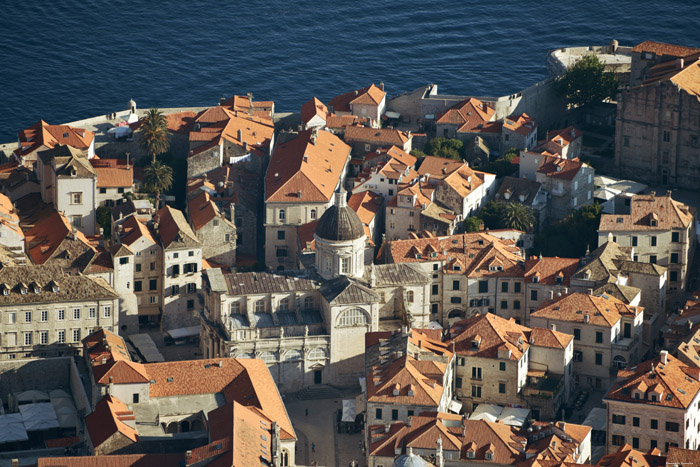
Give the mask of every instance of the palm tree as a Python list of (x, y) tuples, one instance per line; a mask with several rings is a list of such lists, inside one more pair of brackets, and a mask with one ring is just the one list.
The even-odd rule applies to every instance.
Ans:
[(167, 151), (169, 147), (169, 133), (166, 120), (164, 116), (158, 109), (152, 108), (147, 113), (142, 128), (140, 144), (141, 149), (148, 153), (152, 158), (152, 162), (156, 162), (156, 156)]
[(517, 229), (528, 233), (535, 225), (535, 216), (532, 208), (521, 203), (515, 202), (510, 202), (505, 207), (503, 217), (503, 221), (506, 228)]
[(173, 171), (171, 167), (156, 160), (144, 168), (143, 183), (146, 189), (155, 193), (155, 203), (156, 209), (159, 209), (160, 192), (167, 190), (172, 186), (173, 180)]

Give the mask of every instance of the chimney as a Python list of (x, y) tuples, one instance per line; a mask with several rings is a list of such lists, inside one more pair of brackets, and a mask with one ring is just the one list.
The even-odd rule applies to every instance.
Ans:
[(101, 360), (102, 365), (103, 364), (106, 364), (107, 362), (107, 358), (103, 356)]
[(385, 424), (385, 433), (389, 433), (390, 431), (391, 425), (389, 424)]
[(554, 291), (552, 290), (549, 291), (549, 297), (551, 301), (554, 297)]
[(584, 316), (584, 321), (585, 323), (589, 323), (590, 321), (590, 314), (588, 313), (587, 312)]
[(186, 453), (186, 465), (189, 465), (192, 459), (192, 452), (191, 450), (187, 450)]
[(359, 93), (359, 91), (357, 90), (356, 91), (355, 89), (354, 94), (356, 97)]
[(237, 131), (237, 138), (240, 142), (242, 139), (242, 131), (243, 130), (239, 129)]
[(384, 91), (385, 90), (385, 86), (383, 82), (380, 82), (379, 85), (380, 90)]
[(659, 352), (660, 356), (660, 362), (665, 365), (667, 364), (668, 360), (668, 352), (667, 350), (663, 350)]
[(588, 295), (593, 295), (593, 290), (592, 288), (588, 288), (587, 291)]
[(550, 325), (550, 329), (553, 331), (556, 331), (556, 325), (555, 323), (551, 323)]

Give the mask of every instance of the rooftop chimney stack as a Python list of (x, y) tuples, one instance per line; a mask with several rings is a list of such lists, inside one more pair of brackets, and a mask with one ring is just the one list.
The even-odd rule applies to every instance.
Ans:
[(668, 360), (668, 352), (667, 350), (664, 350), (660, 351), (660, 362), (665, 365), (667, 364)]

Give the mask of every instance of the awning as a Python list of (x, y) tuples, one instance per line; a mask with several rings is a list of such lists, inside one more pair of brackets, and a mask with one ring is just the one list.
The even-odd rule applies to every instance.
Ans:
[(366, 410), (365, 398), (365, 394), (363, 393), (358, 395), (357, 395), (355, 399), (356, 407), (356, 412), (359, 413), (364, 413)]
[(400, 114), (401, 115), (399, 112), (391, 111), (386, 111), (385, 114), (387, 118), (396, 119), (400, 118)]
[(51, 403), (39, 403), (35, 404), (27, 404), (19, 406), (19, 408), (25, 427), (27, 431), (40, 431), (55, 428), (59, 428), (59, 423), (54, 409)]
[(507, 425), (520, 427), (524, 425), (530, 412), (530, 409), (507, 407), (505, 407), (499, 416), (498, 421), (503, 423)]
[(0, 415), (0, 444), (28, 440), (28, 435), (24, 425), (22, 415), (18, 413), (11, 413), (13, 414)]
[(459, 414), (461, 410), (463, 405), (461, 401), (453, 400), (449, 402), (448, 410), (456, 414)]
[(342, 401), (342, 414), (341, 421), (346, 422), (354, 422), (356, 415), (356, 404), (355, 400), (349, 399)]
[(602, 408), (593, 408), (585, 419), (581, 424), (588, 426), (597, 431), (606, 431), (607, 417), (606, 409)]
[(165, 362), (164, 358), (157, 348), (151, 337), (147, 334), (132, 334), (127, 337), (131, 341), (138, 351), (144, 358), (146, 362)]
[(487, 404), (479, 404), (469, 418), (469, 420), (484, 420), (492, 422), (498, 421), (497, 420), (503, 410), (503, 407)]
[(189, 337), (199, 336), (201, 331), (201, 325), (192, 326), (184, 328), (180, 328), (167, 331), (168, 335), (173, 339), (183, 339)]

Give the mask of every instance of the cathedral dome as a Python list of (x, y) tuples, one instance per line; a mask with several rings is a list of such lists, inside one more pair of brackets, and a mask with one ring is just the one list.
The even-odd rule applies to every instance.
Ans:
[(315, 233), (319, 238), (332, 241), (349, 241), (356, 240), (365, 235), (363, 224), (354, 210), (347, 206), (346, 194), (345, 190), (341, 188), (339, 192), (336, 192), (335, 204), (326, 210), (319, 220)]

